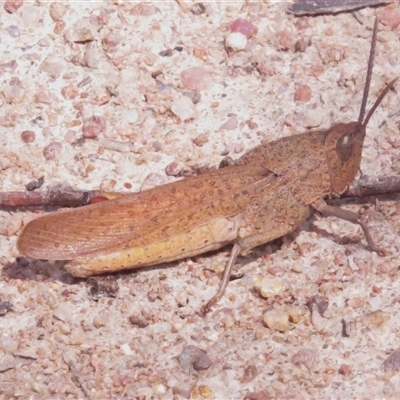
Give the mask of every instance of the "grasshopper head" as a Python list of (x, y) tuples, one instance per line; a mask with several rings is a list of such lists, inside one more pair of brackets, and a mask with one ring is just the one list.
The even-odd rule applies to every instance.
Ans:
[(325, 142), (325, 149), (331, 186), (331, 195), (338, 196), (345, 192), (354, 179), (360, 166), (363, 144), (366, 133), (366, 127), (374, 112), (390, 89), (392, 89), (399, 77), (395, 77), (386, 87), (381, 93), (368, 113), (364, 120), (364, 114), (365, 104), (364, 99), (362, 105), (358, 122), (353, 122), (345, 124), (341, 123), (334, 126), (327, 131)]
[(342, 123), (334, 126), (327, 131), (325, 142), (325, 150), (330, 178), (331, 192), (333, 196), (337, 196), (345, 192), (354, 179), (359, 169), (361, 160), (363, 143), (366, 132), (365, 126), (356, 122), (352, 122), (347, 124)]

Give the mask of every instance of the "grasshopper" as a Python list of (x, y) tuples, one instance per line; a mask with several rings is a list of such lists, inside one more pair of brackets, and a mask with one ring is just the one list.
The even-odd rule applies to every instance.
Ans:
[(378, 26), (376, 18), (373, 33), (367, 75), (358, 122), (340, 123), (327, 130), (306, 132), (261, 145), (247, 152), (231, 166), (137, 193), (119, 195), (114, 199), (75, 209), (63, 210), (42, 216), (28, 223), (21, 232), (17, 242), (18, 250), (22, 255), (38, 259), (69, 261), (64, 268), (74, 277), (83, 277), (178, 260), (221, 248), (233, 242), (231, 254), (216, 295), (209, 301), (203, 310), (208, 311), (222, 296), (227, 286), (237, 257), (242, 253), (293, 231), (316, 210), (325, 215), (335, 216), (360, 225), (364, 232), (369, 248), (374, 251), (379, 251), (366, 226), (355, 213), (327, 205), (323, 198), (338, 198), (353, 181), (359, 169), (367, 124), (378, 106), (397, 80), (393, 79), (382, 92), (364, 119), (372, 72)]

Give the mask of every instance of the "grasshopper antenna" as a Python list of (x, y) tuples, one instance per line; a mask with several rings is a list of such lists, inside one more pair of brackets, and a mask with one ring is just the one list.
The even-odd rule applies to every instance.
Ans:
[(399, 78), (399, 77), (394, 78), (386, 87), (381, 93), (368, 113), (364, 121), (366, 105), (368, 98), (372, 74), (375, 55), (377, 37), (378, 25), (379, 20), (376, 16), (375, 20), (372, 37), (370, 54), (368, 62), (368, 67), (366, 81), (363, 94), (362, 102), (359, 115), (358, 124), (364, 127), (366, 127), (370, 119), (377, 108), (385, 96), (393, 87), (395, 83)]
[(368, 113), (367, 116), (362, 124), (365, 128), (374, 112), (381, 102), (385, 96), (393, 87), (395, 83), (399, 78), (398, 76), (391, 81), (389, 83), (379, 96), (373, 106)]
[[(377, 36), (378, 26), (378, 17), (376, 17), (374, 25), (372, 38), (371, 43), (370, 55), (369, 56), (367, 74), (364, 89), (361, 107), (359, 116), (358, 120), (358, 124), (366, 126), (366, 123), (363, 124), (363, 121), (365, 113), (366, 105), (368, 98), (373, 69), (376, 47)], [(372, 114), (370, 110), (367, 117), (368, 121)], [(377, 108), (375, 107), (374, 111)]]

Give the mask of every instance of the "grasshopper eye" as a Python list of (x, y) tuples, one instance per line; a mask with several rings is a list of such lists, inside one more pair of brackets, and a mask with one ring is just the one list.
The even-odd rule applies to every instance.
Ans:
[(353, 135), (347, 133), (338, 139), (336, 146), (336, 152), (342, 163), (344, 163), (348, 161), (351, 157), (353, 153)]

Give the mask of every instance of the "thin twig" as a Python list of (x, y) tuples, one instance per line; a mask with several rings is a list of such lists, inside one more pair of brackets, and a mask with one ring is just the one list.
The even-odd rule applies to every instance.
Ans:
[(63, 358), (65, 363), (66, 363), (69, 368), (70, 371), (72, 376), (72, 380), (76, 385), (80, 387), (83, 393), (86, 398), (90, 398), (90, 393), (87, 387), (85, 382), (80, 375), (79, 371), (78, 370), (70, 359), (65, 356)]
[(365, 175), (353, 184), (342, 196), (344, 198), (354, 198), (368, 196), (373, 196), (386, 195), (391, 194), (400, 193), (400, 176), (394, 176), (370, 177)]
[[(104, 197), (102, 193), (96, 190), (90, 191), (85, 191), (77, 190), (67, 187), (56, 186), (46, 191), (26, 191), (0, 192), (0, 209), (15, 209), (23, 207), (46, 207), (50, 206), (59, 207), (78, 207), (89, 204), (94, 197)], [(342, 196), (342, 198), (357, 198), (369, 196), (379, 196), (400, 193), (400, 176), (376, 177), (363, 176), (350, 187)]]

